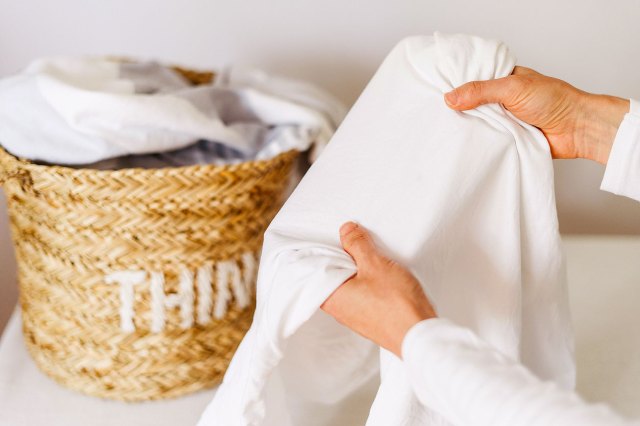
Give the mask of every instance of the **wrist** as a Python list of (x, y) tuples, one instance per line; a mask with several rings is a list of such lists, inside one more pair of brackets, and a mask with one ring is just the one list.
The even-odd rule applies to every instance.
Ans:
[(419, 310), (408, 309), (398, 320), (397, 325), (392, 333), (394, 343), (391, 348), (391, 351), (401, 359), (401, 348), (405, 337), (411, 328), (412, 328), (418, 323), (428, 319), (437, 318), (437, 313), (430, 307)]
[(577, 124), (575, 139), (578, 150), (578, 157), (592, 160), (606, 165), (618, 129), (625, 115), (629, 110), (629, 100), (606, 95), (598, 95), (585, 93), (579, 107), (582, 112)]

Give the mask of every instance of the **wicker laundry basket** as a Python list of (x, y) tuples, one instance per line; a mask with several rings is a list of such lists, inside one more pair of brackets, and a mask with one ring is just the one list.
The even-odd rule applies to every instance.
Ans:
[[(174, 397), (218, 384), (236, 348), (252, 321), (256, 267), (264, 230), (281, 206), (297, 152), (291, 151), (269, 160), (222, 166), (196, 166), (156, 169), (127, 169), (106, 171), (39, 165), (16, 158), (0, 148), (0, 181), (7, 196), (13, 240), (17, 257), (24, 337), (31, 356), (43, 371), (66, 387), (95, 396), (132, 401)], [(213, 74), (179, 70), (195, 84), (208, 82)]]

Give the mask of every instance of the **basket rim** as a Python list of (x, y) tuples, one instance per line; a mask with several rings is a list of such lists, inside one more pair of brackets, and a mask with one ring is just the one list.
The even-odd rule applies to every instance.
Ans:
[(25, 158), (15, 156), (0, 145), (0, 160), (13, 162), (18, 170), (43, 171), (73, 176), (87, 176), (85, 175), (112, 176), (138, 174), (160, 175), (165, 174), (172, 174), (178, 172), (184, 173), (189, 171), (194, 172), (205, 170), (212, 172), (233, 172), (248, 168), (260, 168), (286, 159), (290, 156), (300, 154), (300, 150), (292, 149), (283, 152), (273, 157), (265, 159), (243, 161), (235, 163), (225, 164), (200, 164), (181, 166), (171, 166), (159, 168), (145, 168), (139, 167), (115, 169), (110, 170), (94, 169), (86, 167), (76, 168), (69, 165), (59, 165), (39, 164)]

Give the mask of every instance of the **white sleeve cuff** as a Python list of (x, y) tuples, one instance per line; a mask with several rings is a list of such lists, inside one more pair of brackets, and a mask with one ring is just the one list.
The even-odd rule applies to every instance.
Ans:
[(640, 102), (631, 99), (630, 104), (630, 111), (625, 116), (617, 132), (607, 164), (604, 176), (601, 185), (600, 189), (619, 195), (627, 196), (636, 200), (640, 201)]
[[(414, 359), (421, 360), (415, 364), (420, 365), (427, 354), (421, 353), (426, 349), (432, 348), (442, 342), (451, 343), (453, 336), (453, 342), (462, 341), (474, 341), (472, 332), (455, 324), (449, 320), (442, 318), (432, 318), (417, 323), (409, 329), (404, 338), (401, 347), (401, 351), (402, 357), (405, 363), (411, 364)], [(435, 351), (431, 350), (429, 351), (431, 354)]]

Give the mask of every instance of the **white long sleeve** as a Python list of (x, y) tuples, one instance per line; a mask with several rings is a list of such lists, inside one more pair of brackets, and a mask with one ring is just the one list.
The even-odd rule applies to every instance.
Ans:
[(640, 201), (640, 102), (631, 99), (630, 104), (630, 111), (625, 116), (618, 130), (607, 164), (603, 180), (601, 184), (601, 189), (618, 195), (622, 195)]
[(628, 426), (640, 424), (623, 419), (604, 405), (587, 404), (571, 391), (565, 390), (550, 382), (543, 382), (516, 361), (509, 359), (478, 338), (473, 332), (444, 319), (437, 318), (420, 322), (410, 329), (403, 342), (402, 351), (405, 367), (414, 392), (421, 403), (433, 408), (453, 424), (464, 426), (575, 426)]

